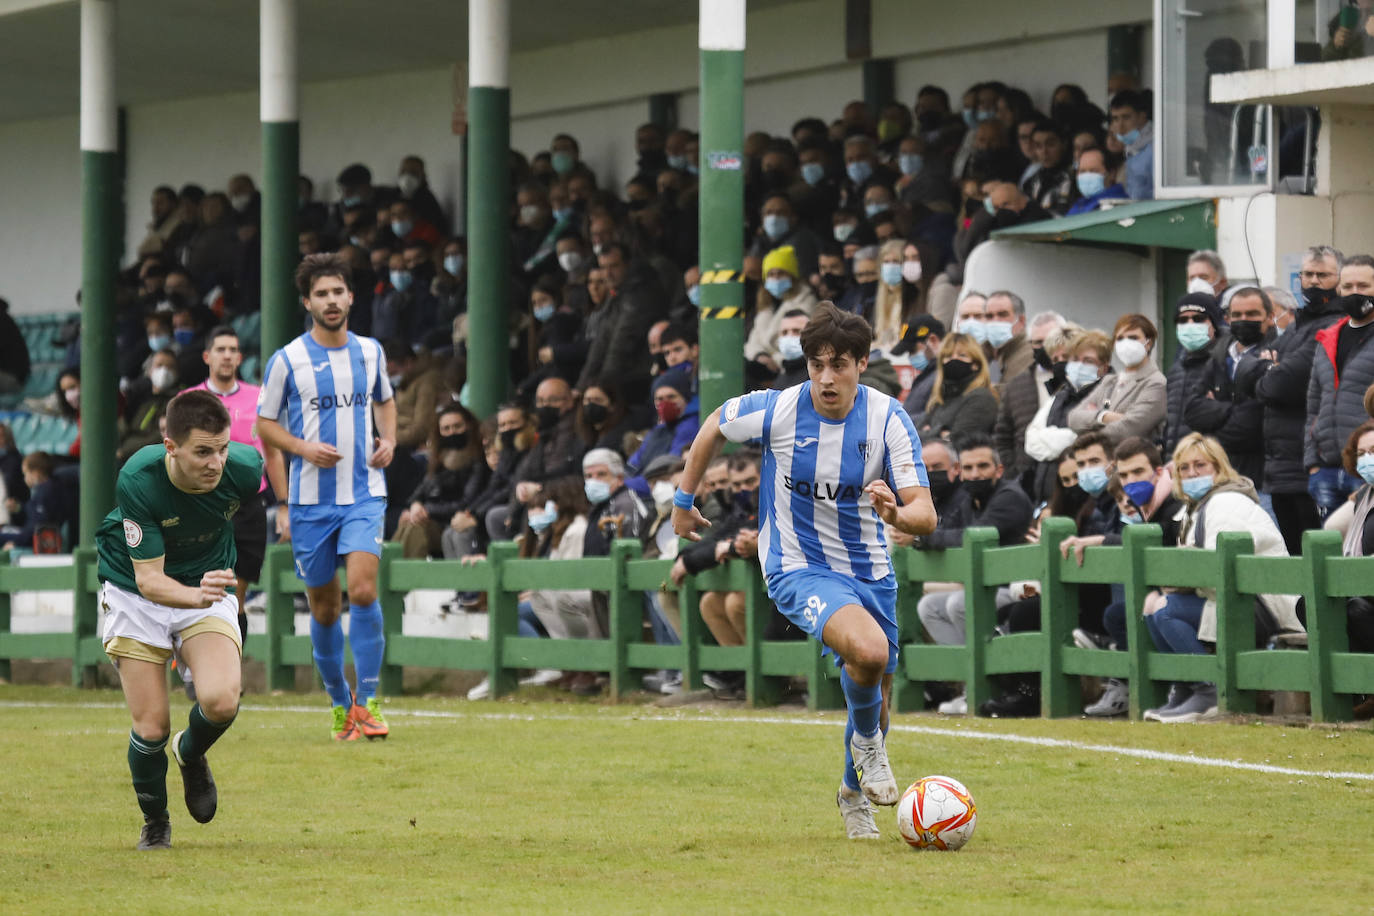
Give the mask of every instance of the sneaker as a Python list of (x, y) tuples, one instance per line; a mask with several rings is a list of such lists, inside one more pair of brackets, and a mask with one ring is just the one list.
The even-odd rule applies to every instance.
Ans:
[(136, 849), (141, 850), (166, 849), (171, 848), (171, 829), (169, 819), (155, 820), (145, 815), (145, 823), (141, 829), (140, 836)]
[(705, 687), (711, 690), (725, 690), (734, 685), (728, 683), (718, 674), (711, 672), (703, 672), (702, 677), (702, 682)]
[(467, 699), (473, 701), (485, 699), (490, 695), (490, 681), (488, 677), (484, 677), (481, 681), (467, 692)]
[(372, 741), (378, 738), (385, 739), (389, 733), (388, 724), (380, 712), (379, 702), (375, 696), (367, 700), (365, 705), (354, 704), (349, 711), (349, 716), (358, 733)]
[(855, 769), (859, 776), (860, 786), (869, 800), (876, 804), (887, 806), (895, 805), (899, 799), (898, 787), (887, 757), (883, 735), (880, 731), (872, 736), (863, 736), (856, 732), (852, 735), (850, 747)]
[(962, 694), (952, 699), (941, 703), (937, 707), (938, 712), (943, 715), (966, 715), (968, 711), (966, 694)]
[(845, 825), (847, 837), (851, 839), (879, 839), (880, 835), (874, 817), (874, 810), (867, 797), (861, 792), (854, 792), (842, 785), (837, 794), (837, 804)]
[(1084, 708), (1084, 715), (1092, 717), (1112, 717), (1126, 714), (1129, 709), (1129, 695), (1126, 683), (1119, 679), (1112, 678), (1108, 680), (1105, 689), (1100, 699)]
[(1163, 721), (1159, 716), (1171, 712), (1188, 700), (1191, 696), (1193, 689), (1191, 685), (1180, 682), (1176, 682), (1171, 685), (1167, 700), (1164, 706), (1154, 708), (1144, 712), (1143, 719), (1150, 721)]
[(1082, 628), (1075, 628), (1072, 633), (1074, 645), (1080, 648), (1089, 649), (1115, 650), (1115, 643), (1106, 635), (1088, 631)]
[(359, 732), (350, 715), (350, 707), (340, 706), (332, 706), (332, 724), (331, 731), (334, 741), (356, 741), (359, 736)]
[(978, 711), (980, 716), (992, 718), (1014, 718), (1037, 717), (1041, 711), (1038, 690), (1034, 694), (1015, 689), (1006, 693), (1000, 697), (988, 700), (981, 704)]
[(1165, 723), (1185, 723), (1213, 719), (1218, 716), (1217, 697), (1217, 687), (1212, 684), (1199, 684), (1186, 701), (1171, 709), (1165, 709), (1158, 714), (1156, 720)]
[(217, 789), (206, 758), (202, 755), (189, 761), (183, 759), (180, 749), (180, 742), (185, 730), (176, 733), (170, 742), (173, 756), (180, 769), (183, 781), (185, 802), (190, 815), (199, 823), (208, 823), (215, 815), (217, 807)]
[(669, 671), (660, 686), (660, 693), (664, 695), (675, 695), (682, 692), (683, 686), (682, 675), (680, 671)]
[(529, 676), (519, 680), (520, 686), (545, 686), (557, 682), (562, 676), (562, 671), (557, 669), (539, 669)]

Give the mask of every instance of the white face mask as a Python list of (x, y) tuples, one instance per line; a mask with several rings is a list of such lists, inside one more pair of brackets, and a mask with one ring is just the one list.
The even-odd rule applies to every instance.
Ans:
[(1114, 354), (1121, 363), (1128, 368), (1137, 366), (1144, 361), (1147, 356), (1147, 348), (1143, 343), (1132, 338), (1123, 338), (1116, 341), (1114, 345)]
[(412, 196), (419, 188), (421, 184), (421, 178), (410, 173), (402, 173), (398, 176), (397, 183), (398, 188), (403, 196), (408, 197)]
[(674, 485), (668, 480), (659, 480), (651, 487), (651, 494), (656, 508), (661, 512), (665, 511), (671, 506), (675, 490)]
[(570, 273), (577, 270), (582, 264), (583, 259), (580, 252), (570, 250), (562, 252), (558, 256), (558, 263), (563, 270)]
[(160, 366), (152, 368), (149, 374), (154, 390), (159, 391), (165, 390), (172, 385), (174, 378), (174, 374), (172, 369)]
[(532, 226), (538, 221), (540, 213), (540, 208), (536, 205), (528, 204), (520, 207), (519, 212), (519, 222), (525, 226)]
[(1201, 293), (1209, 295), (1215, 295), (1214, 287), (1201, 277), (1195, 277), (1188, 282), (1187, 291), (1190, 293)]

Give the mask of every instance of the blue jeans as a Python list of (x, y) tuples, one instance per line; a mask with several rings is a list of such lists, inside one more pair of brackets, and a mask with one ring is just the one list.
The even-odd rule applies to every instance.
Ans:
[(661, 645), (679, 645), (681, 641), (677, 633), (665, 616), (661, 606), (659, 597), (656, 592), (646, 591), (643, 593), (645, 610), (649, 620), (653, 637), (656, 644)]
[(1308, 491), (1316, 504), (1319, 514), (1322, 519), (1345, 502), (1350, 493), (1354, 492), (1363, 482), (1360, 478), (1348, 474), (1342, 467), (1319, 467), (1315, 472), (1309, 475), (1308, 484)]
[(548, 638), (548, 634), (535, 613), (530, 602), (522, 601), (517, 605), (518, 615), (518, 635), (522, 637)]
[(1146, 625), (1156, 649), (1161, 652), (1184, 654), (1207, 654), (1207, 647), (1196, 637), (1205, 600), (1199, 594), (1173, 593), (1167, 596), (1166, 604), (1154, 614), (1145, 617)]

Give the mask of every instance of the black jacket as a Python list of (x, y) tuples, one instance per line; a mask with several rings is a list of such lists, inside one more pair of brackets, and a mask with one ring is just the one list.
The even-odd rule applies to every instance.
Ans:
[(407, 504), (419, 502), (430, 516), (442, 526), (446, 526), (455, 513), (472, 505), (488, 485), (492, 473), (480, 452), (467, 466), (452, 470), (441, 467), (433, 474), (425, 477), (409, 497)]
[(1224, 369), (1225, 349), (1230, 343), (1229, 335), (1221, 335), (1210, 345), (1192, 352), (1180, 349), (1180, 354), (1167, 374), (1167, 410), (1163, 446), (1163, 455), (1170, 457), (1178, 441), (1192, 431), (1185, 419), (1184, 412), (1185, 405), (1194, 394), (1205, 391), (1204, 385), (1209, 375), (1208, 361), (1220, 359)]
[(1233, 379), (1227, 372), (1228, 353), (1221, 361), (1207, 361), (1201, 385), (1185, 403), (1183, 420), (1193, 430), (1216, 438), (1224, 448), (1234, 467), (1243, 475), (1253, 480), (1261, 479), (1264, 466), (1264, 407), (1255, 396), (1256, 381), (1267, 371), (1268, 361), (1259, 358), (1258, 353), (1273, 345), (1272, 335), (1239, 359)]
[(1276, 360), (1257, 382), (1255, 392), (1264, 409), (1264, 490), (1271, 493), (1296, 494), (1307, 492), (1308, 475), (1303, 463), (1303, 445), (1306, 432), (1306, 399), (1315, 351), (1317, 332), (1336, 323), (1345, 313), (1332, 301), (1297, 310), (1294, 322), (1274, 346)]
[(941, 524), (930, 534), (916, 539), (915, 546), (926, 549), (943, 549), (962, 546), (964, 529), (975, 527), (995, 527), (999, 533), (999, 545), (1004, 546), (1022, 544), (1031, 521), (1033, 509), (1030, 499), (1017, 484), (1004, 477), (983, 504), (970, 499), (950, 500), (951, 506), (947, 517), (941, 519)]

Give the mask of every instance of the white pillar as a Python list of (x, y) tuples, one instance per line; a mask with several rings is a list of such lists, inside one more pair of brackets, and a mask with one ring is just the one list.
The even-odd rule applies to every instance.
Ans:
[(469, 87), (509, 89), (509, 0), (469, 0)]
[(80, 148), (85, 151), (100, 152), (117, 152), (117, 110), (115, 80), (115, 12), (113, 0), (82, 0), (81, 8), (80, 121)]
[(260, 120), (264, 122), (295, 122), (299, 116), (299, 95), (297, 67), (297, 0), (260, 0)]

